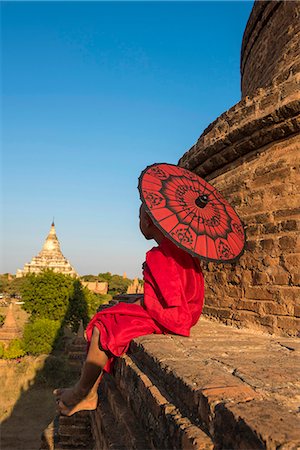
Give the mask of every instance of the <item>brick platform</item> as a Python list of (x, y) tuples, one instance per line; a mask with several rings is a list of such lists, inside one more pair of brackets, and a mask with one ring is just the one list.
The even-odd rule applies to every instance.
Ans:
[(189, 338), (167, 335), (154, 335), (142, 337), (132, 341), (129, 354), (116, 361), (113, 376), (105, 375), (99, 389), (100, 405), (95, 412), (79, 413), (70, 418), (58, 416), (44, 433), (42, 448), (50, 450), (82, 450), (174, 450), (178, 449), (211, 450), (233, 449), (246, 450), (295, 450), (300, 448), (300, 419), (299, 415), (300, 387), (299, 377), (300, 369), (300, 340), (295, 338), (284, 338), (223, 325), (202, 317)]
[(226, 326), (202, 318), (193, 330), (190, 339), (177, 336), (148, 336), (137, 339), (131, 344), (131, 354), (117, 361), (114, 378), (117, 386), (128, 406), (138, 419), (139, 426), (143, 427), (150, 444), (149, 448), (164, 449), (283, 449), (300, 449), (300, 422), (299, 411), (300, 389), (299, 375), (300, 371), (300, 340), (293, 338), (281, 338)]

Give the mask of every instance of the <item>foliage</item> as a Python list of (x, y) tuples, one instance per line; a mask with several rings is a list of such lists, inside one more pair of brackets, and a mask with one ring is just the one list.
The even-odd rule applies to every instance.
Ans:
[(4, 354), (4, 345), (1, 341), (0, 343), (0, 358), (3, 358)]
[(72, 331), (77, 331), (81, 320), (83, 321), (83, 325), (86, 326), (89, 318), (88, 314), (87, 293), (88, 290), (83, 288), (80, 281), (76, 279), (73, 283), (73, 291), (70, 297), (69, 302), (69, 306), (64, 318), (64, 323), (65, 323), (71, 326)]
[(86, 291), (79, 280), (63, 274), (55, 273), (51, 270), (47, 270), (37, 275), (29, 275), (22, 289), (22, 296), (24, 303), (24, 309), (32, 315), (33, 319), (38, 318), (46, 318), (59, 321), (64, 324), (70, 325), (73, 331), (77, 331), (80, 322), (82, 319), (85, 326), (88, 321), (88, 307), (86, 297)]
[(0, 315), (0, 327), (4, 324), (5, 318), (5, 316), (1, 314)]
[(122, 276), (118, 275), (112, 275), (110, 280), (109, 283), (109, 291), (114, 292), (112, 293), (117, 294), (126, 293), (128, 287), (131, 283), (132, 282), (130, 279), (126, 278), (124, 279)]
[(90, 274), (88, 275), (81, 276), (81, 278), (83, 281), (90, 282), (96, 281), (98, 280), (99, 282), (99, 277), (95, 275)]
[(112, 275), (109, 271), (105, 273), (99, 273), (98, 275), (98, 279), (99, 281), (108, 282), (108, 286), (109, 292), (113, 295), (124, 293), (126, 293), (128, 287), (132, 282), (133, 281), (127, 278), (123, 278), (122, 276), (115, 274)]
[(113, 298), (110, 294), (95, 294), (87, 289), (86, 290), (86, 298), (88, 309), (88, 315), (90, 319), (97, 311), (100, 305), (107, 303)]
[(15, 359), (24, 356), (26, 352), (25, 353), (23, 342), (19, 339), (14, 339), (9, 343), (8, 347), (4, 349), (3, 356), (4, 359)]
[(33, 317), (41, 317), (50, 318), (54, 320), (63, 320), (67, 312), (70, 298), (72, 294), (72, 287), (74, 279), (72, 277), (57, 273), (50, 270), (46, 270), (39, 275), (31, 274), (26, 277), (26, 282), (22, 287), (22, 298), (25, 303), (24, 308), (27, 312), (31, 313)]
[(8, 277), (4, 275), (0, 275), (0, 292), (7, 292), (7, 289), (9, 285)]
[(38, 318), (32, 322), (25, 325), (24, 333), (23, 338), (24, 346), (24, 350), (28, 353), (35, 355), (42, 354), (47, 354), (51, 352), (55, 347), (58, 343), (62, 332), (61, 327), (60, 321), (48, 319), (49, 318)]
[(11, 296), (17, 296), (21, 294), (22, 287), (25, 282), (26, 284), (26, 277), (22, 277), (16, 278), (15, 276), (11, 279), (8, 278), (8, 274), (2, 274), (4, 275), (0, 275), (0, 292), (3, 292)]
[(99, 281), (102, 282), (107, 282), (109, 283), (112, 277), (112, 274), (109, 272), (105, 272), (107, 273), (99, 273), (98, 278)]

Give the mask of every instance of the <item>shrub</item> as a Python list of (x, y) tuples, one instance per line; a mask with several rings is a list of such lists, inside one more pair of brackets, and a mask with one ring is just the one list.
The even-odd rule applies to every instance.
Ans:
[(33, 322), (26, 325), (24, 331), (24, 347), (27, 352), (33, 355), (43, 354), (47, 354), (51, 352), (57, 345), (59, 341), (61, 334), (61, 325), (60, 321), (43, 318), (44, 319), (37, 319)]
[(81, 320), (86, 325), (88, 321), (88, 308), (85, 296), (85, 292), (79, 280), (59, 273), (55, 273), (51, 270), (46, 270), (37, 275), (31, 274), (26, 276), (26, 283), (23, 284), (22, 291), (22, 297), (24, 301), (24, 309), (31, 314), (33, 319), (44, 318), (60, 321), (67, 325), (70, 325), (73, 331), (77, 331)]
[(0, 342), (0, 358), (3, 358), (4, 354), (4, 344)]
[(84, 288), (85, 294), (86, 304), (87, 302), (88, 314), (88, 315), (90, 319), (97, 311), (100, 305), (108, 303), (112, 298), (113, 297), (109, 294), (96, 294), (90, 291), (86, 288)]
[(39, 275), (32, 274), (25, 276), (26, 280), (22, 287), (22, 298), (24, 302), (24, 309), (36, 318), (46, 318), (54, 320), (63, 320), (67, 312), (70, 298), (73, 292), (73, 285), (74, 279), (68, 276), (54, 272), (50, 270), (46, 270)]
[(4, 349), (3, 356), (6, 359), (15, 359), (24, 356), (26, 352), (25, 352), (24, 348), (23, 343), (20, 339), (15, 339), (11, 341), (6, 349)]

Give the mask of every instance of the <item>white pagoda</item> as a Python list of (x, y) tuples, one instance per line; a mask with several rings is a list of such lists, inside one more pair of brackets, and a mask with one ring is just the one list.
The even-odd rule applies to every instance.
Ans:
[(50, 269), (57, 273), (61, 273), (72, 276), (77, 277), (78, 275), (67, 259), (63, 255), (60, 248), (60, 244), (56, 235), (56, 232), (54, 222), (52, 222), (50, 231), (46, 239), (42, 249), (38, 255), (32, 258), (31, 262), (25, 264), (23, 270), (17, 270), (16, 277), (21, 277), (26, 275), (30, 273), (39, 273), (46, 269)]

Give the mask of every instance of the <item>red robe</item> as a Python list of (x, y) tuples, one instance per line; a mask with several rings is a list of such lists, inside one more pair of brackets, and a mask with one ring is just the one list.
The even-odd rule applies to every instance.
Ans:
[[(100, 342), (103, 350), (115, 356), (120, 356), (127, 351), (131, 340), (142, 335), (168, 333), (189, 336), (191, 327), (196, 324), (202, 311), (204, 296), (204, 281), (199, 261), (186, 252), (179, 248), (165, 237), (158, 247), (152, 248), (146, 255), (146, 260), (144, 264), (144, 297), (143, 306), (136, 304), (128, 304), (123, 302), (99, 312), (92, 318), (86, 329), (87, 338), (90, 342), (94, 326), (98, 327), (100, 334)], [(105, 368), (109, 372), (111, 359)]]

